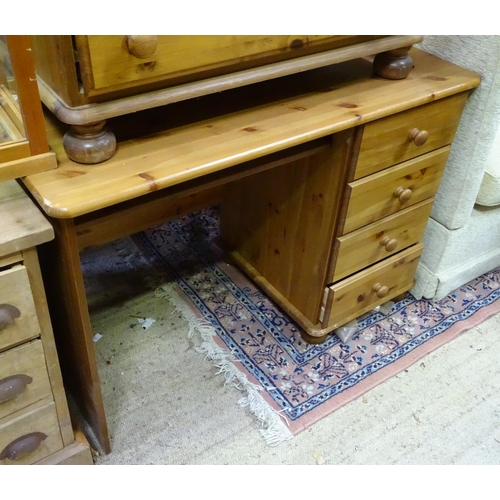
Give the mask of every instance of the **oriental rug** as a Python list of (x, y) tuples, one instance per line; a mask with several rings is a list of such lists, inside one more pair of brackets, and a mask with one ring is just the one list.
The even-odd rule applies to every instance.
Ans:
[(276, 445), (292, 437), (335, 410), (408, 367), (430, 352), (500, 311), (500, 269), (494, 270), (466, 284), (440, 301), (418, 300), (410, 296), (388, 308), (375, 310), (358, 319), (358, 330), (352, 340), (343, 344), (336, 335), (330, 335), (327, 341), (319, 345), (306, 344), (301, 338), (299, 327), (236, 268), (222, 260), (222, 253), (216, 244), (218, 233), (218, 209), (213, 207), (172, 221), (133, 236), (129, 240), (142, 254), (155, 270), (154, 286), (158, 294), (171, 302), (189, 322), (191, 334), (201, 335), (200, 353), (214, 362), (225, 379), (244, 393), (238, 404), (249, 409), (261, 423), (261, 433), (267, 444)]

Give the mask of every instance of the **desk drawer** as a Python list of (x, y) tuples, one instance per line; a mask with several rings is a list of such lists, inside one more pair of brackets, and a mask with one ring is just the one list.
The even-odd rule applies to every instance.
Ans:
[(47, 397), (52, 395), (50, 382), (48, 376), (42, 344), (40, 340), (36, 340), (0, 354), (0, 419)]
[(346, 234), (359, 228), (434, 196), (438, 188), (449, 153), (451, 147), (447, 146), (438, 150), (408, 161), (362, 179), (349, 183), (347, 189), (349, 194), (348, 207), (343, 229), (341, 234)]
[(13, 419), (0, 421), (0, 465), (31, 464), (40, 460), (63, 448), (63, 444), (61, 436), (54, 401), (43, 406), (17, 414)]
[(415, 273), (424, 245), (420, 243), (344, 280), (328, 287), (328, 296), (322, 326), (334, 329), (367, 312), (377, 306), (406, 291), (413, 287)]
[(40, 331), (26, 266), (18, 265), (0, 272), (0, 351), (8, 347), (36, 337)]
[[(358, 157), (354, 179), (359, 179), (393, 165), (415, 157), (452, 143), (467, 97), (467, 92), (458, 95), (383, 119), (367, 124), (364, 129)], [(411, 140), (410, 135), (415, 129), (421, 133), (416, 139)], [(427, 138), (422, 145), (424, 138), (427, 133)]]
[(328, 282), (333, 283), (419, 242), (423, 235), (432, 207), (433, 197), (414, 206), (343, 236), (336, 238), (333, 257), (335, 264), (334, 275), (328, 278)]

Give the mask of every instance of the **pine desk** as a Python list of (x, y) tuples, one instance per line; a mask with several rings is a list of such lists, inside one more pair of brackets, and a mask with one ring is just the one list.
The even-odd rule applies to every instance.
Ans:
[[(69, 161), (62, 147), (62, 126), (48, 118), (49, 143), (57, 155), (59, 168), (25, 177), (25, 186), (49, 218), (55, 230), (55, 241), (45, 249), (42, 260), (65, 381), (96, 439), (93, 444), (103, 452), (111, 451), (79, 255), (85, 248), (109, 242), (163, 222), (168, 219), (223, 200), (222, 233), (239, 264), (303, 327), (305, 339), (321, 341), (337, 325), (411, 288), (422, 246), (420, 240), (468, 91), (480, 84), (478, 75), (413, 48), (414, 71), (405, 79), (392, 81), (373, 77), (371, 61), (360, 59), (346, 63), (114, 119), (113, 127), (118, 139), (118, 150), (111, 160), (95, 165), (82, 165)], [(273, 192), (283, 205), (273, 204)]]

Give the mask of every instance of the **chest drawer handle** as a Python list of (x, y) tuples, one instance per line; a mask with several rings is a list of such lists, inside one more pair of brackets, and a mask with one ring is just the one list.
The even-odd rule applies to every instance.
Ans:
[(417, 146), (421, 146), (425, 144), (428, 138), (429, 133), (425, 130), (419, 130), (418, 128), (414, 128), (410, 133), (409, 137), (409, 141), (414, 143)]
[(125, 43), (127, 50), (129, 54), (137, 58), (142, 59), (146, 59), (152, 56), (156, 50), (157, 46), (157, 36), (153, 35), (125, 35)]
[(398, 198), (400, 203), (403, 204), (407, 203), (410, 199), (413, 193), (411, 189), (404, 189), (404, 188), (400, 186), (394, 192), (394, 197)]
[(20, 317), (21, 313), (18, 308), (9, 304), (0, 304), (0, 331), (13, 323), (15, 319)]
[(389, 288), (386, 286), (381, 285), (380, 283), (376, 283), (373, 287), (372, 291), (373, 290), (376, 293), (377, 297), (381, 298), (385, 297), (388, 293), (389, 292)]
[(397, 239), (391, 238), (387, 236), (381, 240), (380, 244), (385, 247), (386, 252), (391, 252), (397, 248), (398, 243)]
[(6, 446), (0, 454), (0, 460), (8, 459), (12, 461), (19, 460), (32, 453), (38, 449), (43, 441), (47, 438), (47, 435), (41, 432), (33, 432), (20, 437), (16, 439)]
[(25, 390), (28, 384), (32, 383), (33, 379), (29, 376), (24, 374), (17, 374), (5, 378), (0, 381), (0, 404), (4, 403), (22, 394)]

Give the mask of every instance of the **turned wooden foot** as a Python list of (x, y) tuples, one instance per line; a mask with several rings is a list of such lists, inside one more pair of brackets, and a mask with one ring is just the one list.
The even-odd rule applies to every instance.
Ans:
[(413, 63), (412, 59), (408, 54), (408, 53), (412, 46), (408, 46), (402, 48), (396, 49), (378, 54), (374, 57), (373, 68), (376, 75), (388, 79), (397, 80), (406, 78), (413, 68)]
[(63, 138), (63, 145), (67, 155), (72, 160), (79, 163), (88, 164), (95, 164), (103, 162), (112, 157), (116, 149), (116, 139), (113, 133), (105, 127), (106, 121), (103, 121), (86, 125), (73, 125), (66, 133)]
[(310, 344), (320, 344), (324, 342), (325, 342), (329, 335), (327, 334), (323, 336), (317, 337), (318, 336), (313, 336), (302, 330), (301, 332), (301, 336), (304, 341)]

